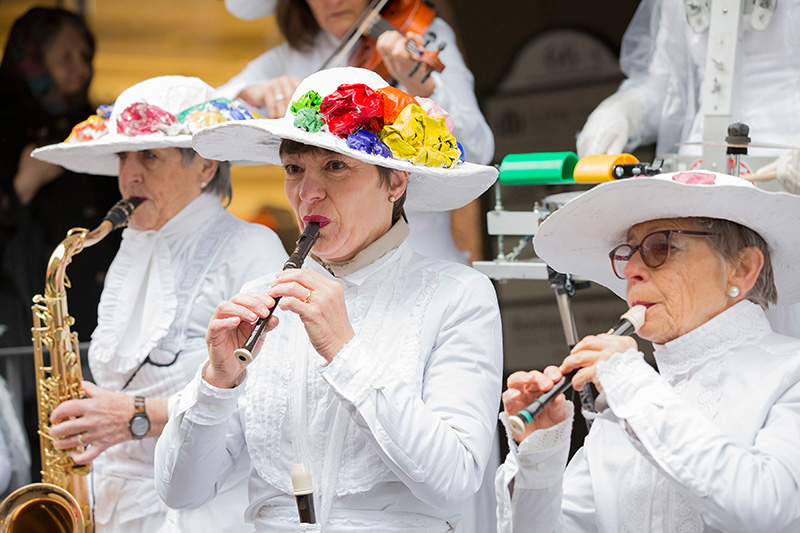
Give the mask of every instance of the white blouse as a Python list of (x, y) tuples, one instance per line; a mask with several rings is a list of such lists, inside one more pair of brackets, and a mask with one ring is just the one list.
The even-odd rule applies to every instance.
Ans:
[[(264, 226), (245, 223), (229, 214), (214, 195), (202, 194), (158, 230), (140, 231), (129, 228), (124, 230), (121, 246), (108, 272), (98, 311), (98, 325), (93, 334), (89, 352), (90, 368), (97, 385), (104, 389), (155, 398), (168, 398), (187, 384), (205, 358), (205, 330), (217, 304), (235, 294), (245, 281), (258, 274), (279, 270), (286, 258), (286, 253), (274, 232)], [(153, 461), (156, 438), (130, 440), (109, 448), (93, 462), (96, 522), (103, 525), (113, 518), (118, 523), (168, 511), (155, 492), (153, 481)], [(136, 370), (149, 355), (151, 361), (165, 366), (145, 364)]]
[[(491, 450), (502, 376), (501, 320), (494, 290), (488, 279), (467, 266), (417, 256), (403, 243), (367, 266), (336, 278), (344, 289), (348, 315), (356, 335), (328, 365), (311, 347), (301, 321), (295, 314), (282, 313), (280, 326), (270, 334), (242, 384), (231, 390), (215, 389), (198, 376), (180, 395), (178, 416), (172, 417), (159, 440), (156, 454), (158, 491), (172, 507), (194, 507), (211, 497), (241, 454), (251, 457), (250, 502), (246, 516), (255, 522), (257, 531), (297, 531), (300, 526), (289, 474), (292, 463), (304, 462), (313, 476), (318, 523), (301, 530), (323, 531), (450, 531), (459, 518), (462, 503), (479, 488)], [(310, 260), (304, 266), (334, 279), (320, 264)], [(269, 278), (252, 285), (266, 287)]]
[(564, 470), (569, 444), (569, 429), (566, 423), (532, 434), (517, 447), (510, 438), (511, 453), (497, 473), (499, 531), (509, 532), (550, 531), (657, 532), (800, 532), (800, 340), (773, 333), (760, 307), (744, 300), (687, 334), (663, 346), (656, 345), (655, 355), (660, 374), (646, 363), (639, 352), (629, 350), (597, 365), (598, 376), (609, 406), (595, 421), (584, 445)]

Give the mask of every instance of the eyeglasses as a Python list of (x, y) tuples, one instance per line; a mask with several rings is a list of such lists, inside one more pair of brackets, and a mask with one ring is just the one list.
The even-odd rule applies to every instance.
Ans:
[(624, 279), (624, 268), (636, 251), (640, 251), (641, 257), (645, 265), (651, 268), (656, 268), (661, 266), (667, 261), (671, 247), (671, 236), (674, 234), (699, 237), (715, 236), (716, 234), (708, 232), (680, 230), (661, 230), (649, 234), (644, 237), (639, 245), (622, 244), (612, 249), (609, 255), (615, 275), (620, 279)]

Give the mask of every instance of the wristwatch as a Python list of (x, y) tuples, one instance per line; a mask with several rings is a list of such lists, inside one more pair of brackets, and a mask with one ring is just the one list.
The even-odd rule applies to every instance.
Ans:
[(141, 396), (136, 396), (134, 404), (135, 411), (129, 423), (130, 432), (133, 439), (141, 439), (147, 434), (150, 428), (150, 422), (145, 409), (145, 398)]

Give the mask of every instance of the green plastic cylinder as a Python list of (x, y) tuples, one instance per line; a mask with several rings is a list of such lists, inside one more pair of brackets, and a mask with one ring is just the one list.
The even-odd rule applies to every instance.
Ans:
[(509, 154), (502, 160), (499, 170), (499, 181), (505, 185), (556, 184), (563, 183), (574, 183), (573, 172), (578, 160), (577, 155), (572, 152), (541, 152), (538, 153)]

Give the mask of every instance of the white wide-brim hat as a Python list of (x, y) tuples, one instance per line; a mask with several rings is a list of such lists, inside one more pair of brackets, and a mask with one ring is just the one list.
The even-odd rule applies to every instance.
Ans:
[(229, 12), (238, 18), (246, 20), (252, 20), (274, 14), (277, 0), (225, 0), (225, 7)]
[(782, 192), (768, 192), (743, 179), (725, 174), (703, 171), (660, 174), (656, 176), (631, 178), (601, 184), (575, 198), (549, 216), (538, 229), (534, 239), (535, 251), (549, 266), (558, 271), (596, 282), (610, 289), (624, 300), (627, 282), (614, 276), (608, 253), (616, 246), (624, 243), (629, 229), (637, 224), (656, 219), (694, 217), (704, 217), (728, 220), (754, 230), (765, 240), (769, 247), (779, 306), (800, 301), (800, 196)]
[[(193, 144), (196, 151), (204, 158), (223, 160), (246, 160), (259, 163), (281, 165), (279, 149), (282, 140), (287, 139), (346, 155), (373, 165), (410, 172), (405, 205), (413, 209), (431, 211), (444, 211), (462, 207), (482, 194), (495, 182), (498, 172), (494, 167), (463, 162), (449, 168), (427, 166), (396, 157), (384, 157), (349, 148), (345, 139), (331, 133), (325, 125), (320, 132), (312, 133), (294, 126), (294, 114), (288, 110), (286, 116), (276, 119), (265, 119), (245, 121), (233, 121), (208, 128), (195, 134)], [(343, 84), (365, 84), (373, 90), (388, 86), (385, 80), (373, 72), (365, 69), (343, 67), (320, 71), (303, 80), (292, 96), (293, 103), (311, 90), (315, 91), (323, 98), (334, 92)], [(459, 117), (452, 117), (457, 127)]]
[(191, 148), (192, 136), (190, 132), (184, 129), (174, 128), (150, 134), (126, 135), (120, 132), (117, 126), (120, 115), (133, 104), (143, 102), (176, 116), (187, 109), (219, 98), (214, 88), (196, 77), (173, 76), (162, 76), (145, 80), (130, 87), (121, 93), (115, 102), (107, 124), (108, 132), (101, 137), (89, 140), (64, 142), (47, 146), (34, 150), (32, 156), (39, 160), (58, 165), (74, 172), (115, 176), (119, 173), (119, 161), (115, 154), (122, 152), (174, 147), (179, 148)]

